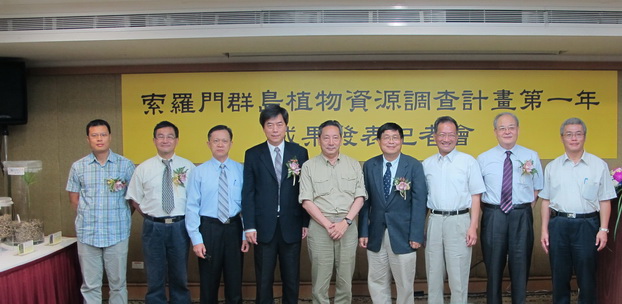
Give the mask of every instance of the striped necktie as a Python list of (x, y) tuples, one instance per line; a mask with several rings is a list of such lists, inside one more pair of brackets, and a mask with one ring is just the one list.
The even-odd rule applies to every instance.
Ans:
[(170, 163), (173, 160), (169, 159), (170, 160), (162, 160), (163, 164), (165, 165), (165, 169), (163, 173), (162, 182), (162, 207), (164, 211), (169, 215), (173, 209), (175, 205), (174, 200), (174, 196), (173, 189), (171, 168)]
[(227, 167), (222, 163), (220, 166), (221, 172), (220, 170), (218, 193), (218, 218), (223, 224), (227, 221), (229, 217), (229, 210), (228, 187), (227, 177), (225, 169)]
[(509, 213), (512, 209), (512, 180), (513, 176), (512, 163), (510, 157), (512, 153), (511, 151), (506, 151), (506, 158), (504, 162), (503, 172), (502, 187), (501, 193), (500, 206), (501, 210), (505, 213)]

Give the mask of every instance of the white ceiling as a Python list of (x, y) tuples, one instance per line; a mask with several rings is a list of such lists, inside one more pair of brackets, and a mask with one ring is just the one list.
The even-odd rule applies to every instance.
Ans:
[[(328, 24), (223, 26), (201, 27), (173, 27), (126, 29), (106, 29), (0, 32), (0, 57), (23, 57), (31, 67), (153, 64), (179, 63), (307, 61), (360, 60), (506, 60), (553, 61), (601, 61), (622, 62), (622, 25), (496, 24), (439, 24), (429, 23), (399, 26), (385, 24), (333, 25)], [(339, 1), (236, 1), (232, 0), (202, 1), (166, 1), (144, 0), (122, 1), (88, 0), (0, 0), (0, 19), (51, 16), (73, 16), (172, 12), (298, 9), (314, 9), (393, 8), (397, 6), (413, 9), (441, 9), (445, 8), (546, 10), (550, 9), (571, 10), (622, 11), (622, 1), (614, 0), (587, 1), (571, 0), (523, 1), (517, 6), (518, 1), (396, 1), (392, 2), (343, 0)]]

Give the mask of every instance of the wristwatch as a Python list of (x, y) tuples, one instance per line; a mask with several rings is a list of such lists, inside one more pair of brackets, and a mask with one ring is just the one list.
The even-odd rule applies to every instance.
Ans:
[(607, 228), (600, 227), (599, 230), (599, 231), (603, 231), (607, 233), (609, 233), (609, 229)]
[(350, 227), (351, 223), (352, 225), (352, 220), (346, 217), (344, 219)]

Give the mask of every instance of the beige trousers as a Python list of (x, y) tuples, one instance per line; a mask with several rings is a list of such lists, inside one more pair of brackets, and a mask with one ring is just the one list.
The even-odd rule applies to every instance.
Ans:
[(330, 238), (326, 230), (319, 224), (311, 219), (309, 226), (308, 239), (307, 237), (309, 255), (312, 267), (312, 296), (314, 304), (329, 304), (329, 298), (328, 292), (334, 266), (336, 271), (336, 290), (334, 304), (350, 304), (352, 300), (352, 278), (354, 273), (356, 252), (358, 241), (358, 237), (357, 226), (355, 222), (347, 229), (343, 237), (336, 241)]
[(397, 304), (414, 304), (414, 283), (416, 267), (416, 252), (405, 254), (394, 254), (390, 244), (388, 229), (386, 228), (379, 252), (367, 251), (368, 265), (368, 285), (371, 298), (374, 304), (392, 304), (391, 289), (391, 278), (395, 280), (397, 292)]
[(431, 214), (428, 221), (426, 245), (425, 251), (426, 263), (426, 269), (428, 284), (428, 303), (433, 304), (443, 303), (444, 279), (447, 271), (449, 287), (451, 291), (451, 299), (450, 303), (456, 303), (465, 304), (468, 300), (468, 288), (472, 251), (472, 247), (466, 247), (466, 237), (467, 231), (470, 225), (470, 213), (460, 215), (446, 216)]

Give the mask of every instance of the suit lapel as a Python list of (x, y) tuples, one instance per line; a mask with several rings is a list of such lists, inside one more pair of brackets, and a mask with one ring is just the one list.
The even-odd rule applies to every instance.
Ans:
[(287, 164), (289, 161), (295, 157), (295, 155), (291, 146), (290, 143), (289, 143), (285, 141), (284, 148), (283, 160), (282, 164), (283, 168), (282, 169), (281, 184), (284, 182), (287, 177), (288, 173), (288, 169)]
[(271, 157), (270, 151), (268, 147), (268, 143), (264, 143), (266, 144), (262, 145), (260, 158), (265, 166), (270, 175), (276, 180), (276, 173), (275, 173), (273, 161)]

